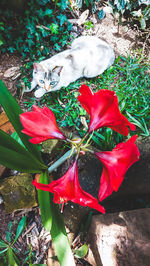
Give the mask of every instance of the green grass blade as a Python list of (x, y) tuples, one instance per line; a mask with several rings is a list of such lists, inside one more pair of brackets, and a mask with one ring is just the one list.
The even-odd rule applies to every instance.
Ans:
[[(52, 211), (50, 199), (50, 193), (46, 191), (40, 190), (38, 188), (38, 200), (41, 212), (41, 217), (43, 225), (46, 230), (50, 232), (52, 224)], [(45, 184), (46, 184), (50, 183), (48, 179), (48, 175), (47, 172), (40, 174), (40, 178), (39, 182)]]
[(42, 162), (41, 155), (36, 145), (33, 144), (29, 142), (29, 137), (21, 132), (21, 131), (23, 128), (22, 124), (21, 123), (19, 115), (23, 112), (18, 104), (12, 96), (2, 81), (0, 79), (0, 103), (3, 107), (9, 119), (16, 131), (23, 143), (30, 152), (36, 156), (40, 162)]
[(93, 135), (92, 138), (92, 139), (97, 145), (101, 146), (102, 144), (98, 138)]

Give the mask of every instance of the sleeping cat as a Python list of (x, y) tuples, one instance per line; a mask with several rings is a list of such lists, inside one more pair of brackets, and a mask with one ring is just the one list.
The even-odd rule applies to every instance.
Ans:
[(46, 60), (33, 64), (33, 79), (31, 83), (31, 90), (37, 86), (37, 90), (35, 92), (35, 97), (38, 98), (42, 97), (45, 93), (58, 90), (63, 87), (67, 87), (71, 83), (82, 77), (91, 78), (95, 77), (104, 72), (107, 68), (113, 64), (115, 57), (113, 49), (104, 41), (95, 36), (82, 36), (75, 39), (72, 43), (71, 48), (57, 54)]

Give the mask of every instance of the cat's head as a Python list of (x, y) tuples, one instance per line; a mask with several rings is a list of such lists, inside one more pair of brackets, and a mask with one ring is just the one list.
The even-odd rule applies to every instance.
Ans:
[(34, 63), (33, 65), (34, 71), (34, 79), (36, 79), (36, 81), (39, 87), (44, 89), (46, 92), (50, 91), (59, 83), (60, 79), (60, 74), (62, 70), (63, 67), (61, 66), (55, 66), (51, 71), (45, 68), (42, 64), (38, 63)]

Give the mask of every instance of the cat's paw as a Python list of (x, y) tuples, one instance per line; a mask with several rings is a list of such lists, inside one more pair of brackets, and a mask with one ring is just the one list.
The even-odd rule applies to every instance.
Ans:
[(32, 89), (26, 86), (24, 90), (24, 92), (28, 92), (32, 91)]
[(35, 97), (37, 98), (41, 98), (46, 92), (46, 90), (42, 88), (40, 88), (36, 90), (34, 94)]

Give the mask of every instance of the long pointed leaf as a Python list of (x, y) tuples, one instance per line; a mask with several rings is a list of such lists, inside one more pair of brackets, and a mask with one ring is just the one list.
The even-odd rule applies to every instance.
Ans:
[(7, 250), (8, 265), (11, 266), (16, 266), (20, 265), (20, 263), (18, 259), (14, 253), (11, 247)]
[(9, 119), (19, 136), (23, 143), (29, 151), (33, 154), (42, 162), (41, 155), (36, 145), (33, 144), (29, 142), (29, 137), (21, 132), (21, 131), (23, 128), (22, 124), (21, 123), (19, 115), (23, 112), (18, 104), (12, 96), (2, 81), (0, 79), (0, 103), (3, 107)]
[(9, 168), (17, 170), (23, 172), (37, 173), (41, 173), (43, 168), (44, 169), (47, 167), (44, 165), (39, 163), (39, 161), (34, 160), (34, 156), (33, 158), (29, 153), (29, 156), (24, 155), (7, 148), (0, 146), (0, 163), (5, 166)]
[(7, 247), (9, 245), (7, 244), (2, 240), (0, 240), (0, 248)]
[[(43, 191), (38, 189), (38, 196), (39, 204), (41, 211), (41, 216), (44, 227), (48, 230), (51, 228), (50, 232), (51, 234), (53, 243), (55, 250), (57, 256), (61, 266), (75, 266), (75, 264), (73, 256), (71, 249), (66, 232), (63, 219), (58, 206), (57, 205), (53, 203), (53, 198), (52, 194), (46, 191)], [(46, 174), (42, 174), (41, 173), (39, 182), (44, 184), (48, 184), (49, 182), (48, 176), (46, 172), (44, 173)]]
[[(41, 217), (43, 225), (44, 226), (46, 230), (50, 232), (52, 224), (52, 210), (50, 202), (50, 193), (42, 190), (38, 190), (38, 200), (41, 212)], [(49, 183), (48, 178), (47, 172), (40, 174), (40, 183), (47, 184)]]
[[(21, 145), (11, 137), (7, 134), (1, 130), (0, 131), (0, 145), (1, 149), (0, 156), (0, 163), (10, 168), (15, 169), (21, 171), (25, 171), (26, 167), (28, 169), (29, 167), (32, 171), (32, 168), (35, 169), (35, 167), (39, 170), (48, 168), (43, 164), (34, 156)], [(25, 169), (19, 168), (17, 167), (25, 167)], [(13, 162), (14, 164), (14, 165), (12, 164)]]
[(52, 202), (52, 196), (51, 194), (51, 203), (53, 210), (53, 215), (51, 233), (52, 239), (55, 251), (61, 266), (75, 266), (74, 258), (72, 253), (68, 238), (66, 232), (64, 222), (58, 206)]
[(4, 131), (0, 130), (0, 145), (6, 148), (11, 149), (17, 152), (25, 155), (26, 154), (28, 155), (29, 153), (24, 147), (15, 140), (6, 133)]
[(0, 250), (0, 254), (2, 254), (7, 251), (9, 247), (7, 247), (7, 248), (1, 251)]
[(26, 225), (26, 216), (22, 217), (22, 218), (19, 223), (17, 229), (14, 241), (13, 240), (13, 245), (15, 243), (20, 235), (24, 229)]

